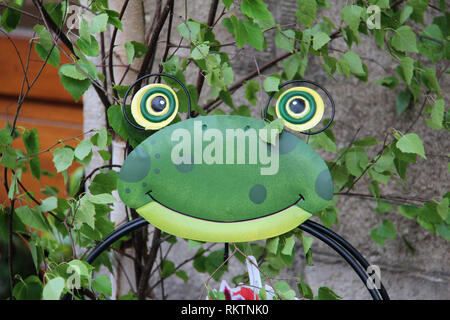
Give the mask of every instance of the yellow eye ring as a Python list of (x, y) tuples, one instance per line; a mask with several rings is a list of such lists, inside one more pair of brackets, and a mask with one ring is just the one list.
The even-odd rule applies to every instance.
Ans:
[[(283, 118), (286, 127), (296, 131), (306, 131), (316, 126), (321, 120), (324, 114), (324, 103), (320, 95), (313, 89), (306, 87), (295, 87), (285, 91), (279, 98), (278, 98), (275, 109), (278, 118)], [(304, 111), (299, 114), (294, 113), (290, 108), (288, 104), (294, 99), (298, 99), (299, 98), (303, 99), (306, 102)]]
[[(131, 112), (136, 123), (148, 130), (157, 130), (166, 126), (174, 120), (178, 111), (179, 102), (178, 101), (177, 95), (172, 88), (164, 84), (155, 83), (157, 84), (150, 84), (143, 87), (134, 95), (131, 104)], [(161, 96), (166, 102), (166, 107), (159, 112), (152, 109), (151, 104), (152, 100), (157, 96)]]

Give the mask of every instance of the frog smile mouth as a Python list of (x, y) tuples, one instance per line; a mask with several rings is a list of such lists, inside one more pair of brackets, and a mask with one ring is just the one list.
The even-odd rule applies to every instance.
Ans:
[(271, 213), (266, 214), (266, 215), (255, 218), (242, 220), (234, 221), (220, 221), (202, 218), (196, 217), (194, 217), (190, 215), (171, 208), (158, 200), (151, 194), (153, 190), (148, 190), (145, 194), (149, 196), (153, 201), (157, 203), (163, 207), (172, 211), (188, 217), (202, 220), (207, 221), (223, 223), (228, 223), (241, 222), (254, 220), (263, 218), (280, 213), (281, 213), (286, 210), (295, 206), (300, 202), (305, 200), (305, 199), (302, 194), (299, 193), (297, 198), (294, 203), (291, 204), (284, 208)]

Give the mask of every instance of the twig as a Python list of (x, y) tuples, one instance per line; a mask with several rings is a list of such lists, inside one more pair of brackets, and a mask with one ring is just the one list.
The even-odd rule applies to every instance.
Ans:
[[(212, 28), (214, 23), (214, 21), (218, 6), (218, 0), (213, 0), (211, 3), (209, 11), (207, 23), (208, 27)], [(202, 69), (200, 67), (198, 72), (196, 86), (199, 98), (201, 93), (204, 81), (204, 77), (202, 73)]]
[(152, 243), (151, 247), (150, 252), (145, 262), (144, 266), (139, 283), (137, 293), (138, 299), (143, 300), (146, 294), (146, 290), (148, 287), (148, 282), (150, 273), (154, 264), (160, 243), (159, 240), (161, 234), (161, 230), (155, 228), (153, 235)]
[[(147, 52), (145, 56), (139, 73), (137, 78), (140, 78), (147, 73), (151, 72), (152, 64), (153, 59), (156, 52), (157, 44), (160, 33), (164, 25), (170, 11), (174, 4), (174, 0), (167, 0), (163, 10), (156, 26), (154, 30), (148, 46)], [(141, 88), (139, 83), (135, 88), (135, 92)]]

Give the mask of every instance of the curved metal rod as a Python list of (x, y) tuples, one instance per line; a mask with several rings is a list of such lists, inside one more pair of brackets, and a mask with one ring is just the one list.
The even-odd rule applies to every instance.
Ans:
[[(286, 82), (279, 86), (279, 90), (288, 85), (294, 83), (308, 83), (313, 85), (321, 89), (327, 96), (331, 104), (331, 117), (328, 123), (321, 129), (317, 131), (311, 132), (299, 132), (306, 135), (314, 135), (322, 132), (326, 130), (332, 123), (334, 119), (335, 113), (335, 104), (333, 98), (325, 88), (315, 82), (308, 80), (292, 80)], [(267, 120), (267, 115), (269, 106), (272, 99), (276, 93), (277, 92), (273, 92), (269, 97), (269, 98), (264, 109), (264, 120)]]
[(133, 123), (128, 117), (126, 113), (126, 100), (130, 92), (134, 87), (137, 84), (143, 80), (147, 79), (148, 78), (157, 76), (160, 77), (167, 77), (175, 81), (181, 86), (185, 93), (187, 97), (188, 105), (188, 113), (187, 117), (190, 118), (191, 116), (191, 102), (190, 95), (187, 89), (182, 82), (175, 77), (171, 75), (162, 73), (151, 73), (153, 74), (148, 74), (143, 76), (135, 81), (127, 90), (124, 96), (122, 106), (122, 110), (124, 117), (130, 125), (137, 129), (141, 130), (145, 130), (145, 128), (139, 125)]
[[(327, 234), (328, 232), (321, 233), (320, 228), (318, 231), (317, 224), (310, 221), (307, 221), (299, 226), (300, 229), (311, 234), (320, 240), (321, 240), (333, 249), (346, 260), (358, 275), (365, 285), (367, 284), (368, 276), (355, 259), (352, 254), (347, 252), (343, 247), (332, 239)], [(110, 234), (92, 250), (86, 259), (86, 262), (91, 263), (102, 253), (112, 245), (116, 241), (133, 231), (150, 223), (141, 217), (124, 224), (115, 230)], [(386, 295), (381, 294), (376, 290), (367, 288), (369, 292), (374, 300), (387, 300), (390, 298)], [(62, 297), (62, 300), (70, 300), (72, 296), (68, 293)], [(363, 256), (347, 243), (361, 258)], [(329, 230), (326, 227), (320, 226), (325, 229), (321, 231)], [(342, 241), (346, 242), (346, 241), (335, 234)]]
[[(325, 234), (335, 241), (349, 252), (361, 265), (366, 271), (370, 267), (370, 263), (362, 256), (362, 254), (343, 238), (331, 230), (311, 220), (307, 220), (304, 224), (309, 226)], [(380, 294), (384, 300), (391, 300), (384, 286), (380, 280), (380, 289), (378, 290)]]
[(364, 284), (368, 290), (373, 300), (382, 300), (382, 299), (379, 293), (376, 289), (371, 289), (367, 287), (368, 276), (366, 273), (353, 257), (341, 246), (333, 240), (324, 234), (309, 225), (302, 224), (298, 228), (309, 233), (325, 243), (335, 251), (346, 260), (348, 264), (352, 267)]

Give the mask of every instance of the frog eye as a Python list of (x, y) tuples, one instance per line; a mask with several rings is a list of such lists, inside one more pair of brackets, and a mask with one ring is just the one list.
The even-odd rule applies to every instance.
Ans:
[(314, 127), (320, 122), (324, 114), (324, 103), (320, 95), (313, 89), (306, 87), (294, 87), (284, 92), (279, 98), (276, 105), (276, 113), (278, 117), (283, 119), (286, 126), (291, 129), (297, 131), (305, 131)]
[(147, 85), (138, 90), (134, 96), (131, 103), (131, 112), (136, 123), (148, 130), (157, 130), (163, 128), (173, 121), (178, 111), (178, 99), (176, 93), (168, 86), (164, 84), (155, 84), (157, 83)]

